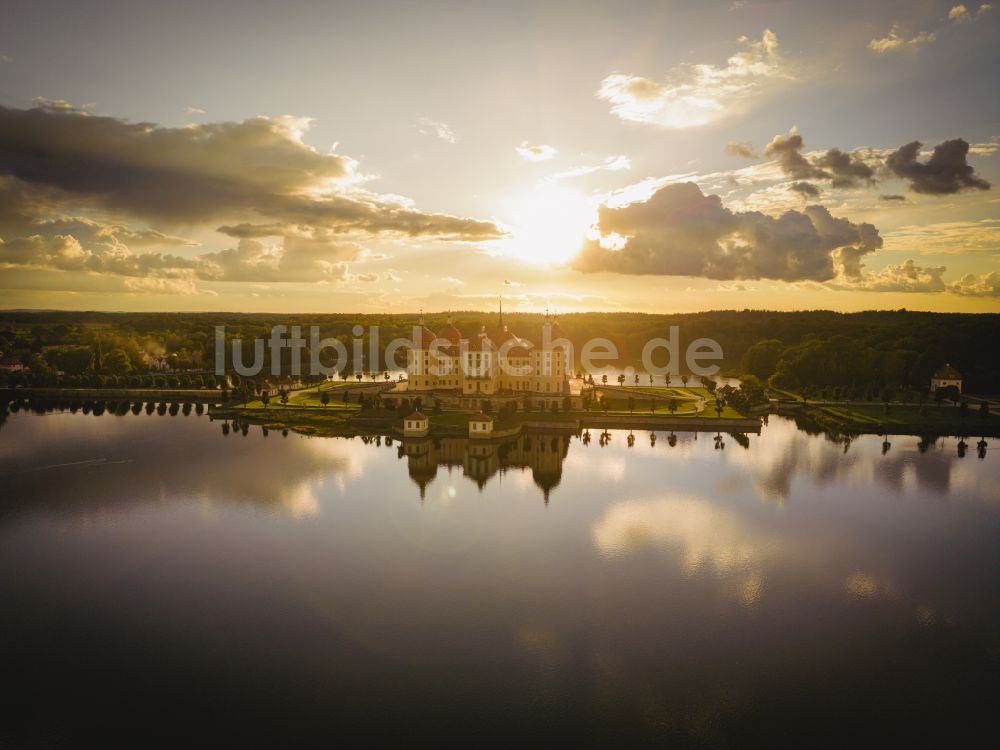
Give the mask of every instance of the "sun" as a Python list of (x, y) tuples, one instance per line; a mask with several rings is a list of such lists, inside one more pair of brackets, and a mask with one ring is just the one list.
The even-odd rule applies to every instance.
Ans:
[(578, 253), (589, 229), (595, 223), (598, 200), (579, 191), (559, 185), (542, 183), (517, 196), (511, 206), (510, 236), (501, 243), (502, 252), (535, 263), (555, 266), (564, 264)]

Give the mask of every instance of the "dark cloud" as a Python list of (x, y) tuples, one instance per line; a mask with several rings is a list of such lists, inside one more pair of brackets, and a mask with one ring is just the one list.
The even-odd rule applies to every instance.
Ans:
[(905, 196), (901, 195), (893, 194), (884, 194), (879, 196), (879, 201), (890, 202), (905, 202), (906, 200)]
[(63, 102), (49, 103), (28, 110), (0, 107), (0, 173), (47, 192), (48, 201), (56, 205), (70, 204), (160, 224), (184, 225), (262, 217), (269, 221), (306, 223), (340, 232), (394, 234), (468, 240), (495, 237), (501, 234), (494, 223), (419, 211), (396, 200), (350, 188), (348, 182), (357, 177), (355, 161), (342, 155), (321, 153), (302, 142), (300, 135), (308, 126), (308, 120), (288, 117), (270, 118), (258, 117), (240, 122), (206, 123), (175, 128), (87, 114)]
[(804, 146), (803, 138), (793, 127), (787, 136), (776, 135), (764, 150), (765, 155), (776, 158), (783, 173), (796, 180), (830, 180), (830, 186), (834, 188), (847, 188), (875, 185), (875, 169), (855, 154), (846, 153), (837, 148), (831, 148), (820, 156), (811, 158), (800, 153)]
[[(950, 194), (969, 189), (987, 190), (991, 185), (975, 173), (974, 168), (966, 162), (970, 147), (964, 139), (955, 139), (936, 145), (930, 158), (925, 162), (918, 161), (922, 143), (915, 141), (901, 147), (882, 158), (869, 149), (867, 155), (862, 152), (846, 153), (837, 148), (830, 148), (824, 154), (811, 156), (803, 154), (804, 140), (794, 127), (786, 135), (776, 135), (764, 150), (764, 155), (775, 158), (783, 173), (797, 182), (788, 188), (812, 196), (804, 181), (828, 180), (831, 188), (874, 187), (877, 183), (878, 172), (905, 180), (914, 192), (928, 194)], [(900, 196), (889, 196), (881, 200), (901, 200)]]
[(607, 271), (629, 274), (685, 275), (725, 280), (766, 278), (790, 281), (810, 280), (827, 281), (841, 273), (849, 277), (860, 275), (862, 257), (883, 245), (876, 227), (832, 216), (823, 206), (814, 206), (773, 216), (754, 211), (737, 213), (725, 207), (717, 195), (704, 195), (695, 183), (677, 183), (662, 187), (647, 200), (617, 208), (601, 206), (597, 225), (603, 236), (614, 234), (627, 238), (620, 249), (605, 249), (596, 240), (587, 243), (573, 265), (586, 272)]
[(765, 146), (764, 155), (776, 158), (783, 172), (795, 180), (822, 179), (829, 177), (828, 173), (814, 164), (801, 154), (804, 143), (802, 136), (798, 133), (796, 128), (792, 128), (788, 136), (778, 134)]
[(842, 152), (839, 148), (831, 148), (825, 154), (814, 161), (815, 165), (828, 170), (831, 174), (831, 184), (833, 188), (850, 187), (855, 187), (863, 185), (873, 185), (875, 181), (875, 170), (855, 155)]
[(803, 198), (818, 197), (821, 192), (818, 187), (811, 183), (803, 181), (800, 181), (789, 184), (787, 189), (801, 194)]
[(909, 182), (910, 189), (917, 193), (928, 194), (952, 194), (968, 189), (988, 190), (991, 184), (975, 174), (974, 168), (966, 163), (970, 145), (961, 138), (946, 141), (934, 147), (931, 157), (925, 162), (919, 162), (918, 157), (922, 144), (916, 141), (906, 144), (889, 155), (885, 161), (886, 167), (896, 176)]

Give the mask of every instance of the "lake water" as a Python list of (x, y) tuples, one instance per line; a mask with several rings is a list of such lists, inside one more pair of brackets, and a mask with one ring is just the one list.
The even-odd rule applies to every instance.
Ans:
[(312, 740), (356, 746), (386, 739), (486, 744), (567, 739), (588, 745), (651, 740), (706, 746), (800, 743), (812, 746), (878, 739), (958, 746), (997, 746), (1000, 724), (1000, 444), (959, 457), (955, 438), (920, 444), (916, 437), (860, 438), (845, 446), (773, 417), (759, 436), (668, 435), (612, 432), (609, 441), (534, 435), (495, 451), (456, 440), (402, 447), (400, 443), (230, 431), (202, 416), (35, 414), (17, 412), (0, 427), (0, 654), (5, 687), (0, 745), (60, 747), (84, 743), (204, 746), (219, 739), (282, 746)]

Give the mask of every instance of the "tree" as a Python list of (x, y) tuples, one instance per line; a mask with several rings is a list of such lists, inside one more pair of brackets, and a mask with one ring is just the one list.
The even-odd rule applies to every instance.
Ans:
[(124, 350), (120, 348), (110, 350), (104, 359), (104, 369), (111, 374), (126, 374), (132, 369), (130, 359)]
[(782, 342), (776, 339), (767, 339), (754, 344), (745, 351), (741, 360), (741, 369), (743, 373), (754, 375), (762, 380), (766, 380), (775, 372), (779, 359), (784, 348)]
[(640, 381), (640, 376), (638, 372), (637, 371), (634, 375), (634, 383), (637, 387), (638, 386)]
[(681, 376), (682, 385), (686, 388), (689, 381), (689, 375), (685, 374)]
[(260, 396), (261, 401), (266, 410), (270, 400), (270, 395), (268, 391), (263, 391)]
[(328, 391), (324, 390), (321, 394), (320, 398), (321, 404), (325, 407), (329, 405), (330, 401), (330, 395)]
[(620, 387), (623, 387), (625, 382), (626, 378), (624, 374), (619, 374), (618, 378), (617, 379), (618, 382)]
[(668, 409), (672, 415), (677, 413), (678, 408), (678, 403), (677, 399), (673, 398), (668, 402)]
[(719, 400), (716, 400), (715, 405), (715, 410), (717, 414), (717, 418), (721, 418), (721, 415), (724, 409), (723, 401)]
[(957, 405), (961, 400), (961, 393), (957, 387), (953, 385), (951, 385), (939, 390), (943, 390), (943, 398), (948, 400)]
[(654, 378), (653, 374), (650, 373), (648, 376), (650, 386), (652, 387), (654, 383)]
[(608, 381), (608, 375), (603, 373), (602, 378), (602, 384), (607, 385)]

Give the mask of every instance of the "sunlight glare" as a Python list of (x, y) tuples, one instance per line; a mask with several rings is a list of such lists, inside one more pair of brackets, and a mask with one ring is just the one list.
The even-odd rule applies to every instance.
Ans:
[(503, 252), (531, 262), (549, 265), (563, 265), (578, 253), (591, 225), (596, 221), (597, 198), (588, 196), (576, 190), (553, 184), (540, 184), (519, 197), (513, 205), (511, 235), (502, 245)]

